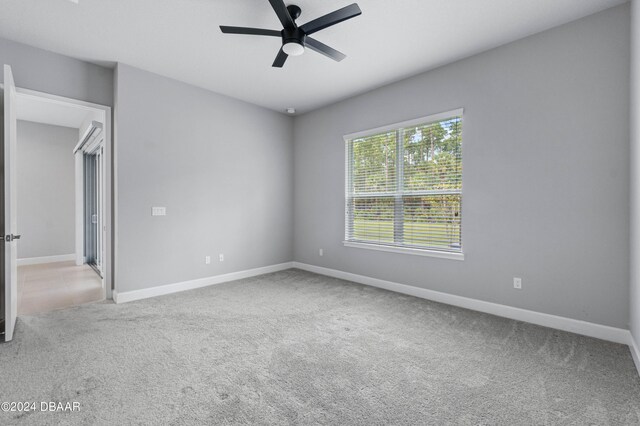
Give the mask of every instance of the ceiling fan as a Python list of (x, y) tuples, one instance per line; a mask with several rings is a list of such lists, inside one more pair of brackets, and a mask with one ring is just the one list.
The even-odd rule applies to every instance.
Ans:
[(286, 6), (283, 0), (269, 0), (270, 3), (283, 26), (282, 31), (265, 29), (228, 26), (220, 26), (221, 32), (229, 34), (239, 34), (281, 37), (282, 41), (282, 46), (272, 66), (280, 68), (284, 65), (289, 55), (294, 56), (299, 56), (308, 48), (324, 55), (336, 61), (341, 61), (347, 56), (309, 36), (321, 30), (357, 16), (362, 13), (359, 6), (355, 3), (298, 26), (295, 21), (301, 14), (301, 8), (295, 5)]

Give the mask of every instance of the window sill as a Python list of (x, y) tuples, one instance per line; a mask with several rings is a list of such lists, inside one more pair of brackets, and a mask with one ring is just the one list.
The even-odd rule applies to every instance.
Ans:
[(432, 250), (403, 247), (397, 247), (366, 243), (347, 241), (342, 241), (345, 247), (361, 248), (365, 249), (397, 253), (423, 256), (441, 258), (460, 261), (464, 260), (464, 253), (456, 253)]

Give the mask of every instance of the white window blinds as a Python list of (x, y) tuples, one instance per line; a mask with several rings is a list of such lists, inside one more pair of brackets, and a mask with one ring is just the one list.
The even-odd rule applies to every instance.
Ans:
[(403, 247), (461, 253), (462, 155), (462, 111), (458, 110), (387, 128), (345, 137), (346, 145), (346, 241), (374, 244), (384, 246)]

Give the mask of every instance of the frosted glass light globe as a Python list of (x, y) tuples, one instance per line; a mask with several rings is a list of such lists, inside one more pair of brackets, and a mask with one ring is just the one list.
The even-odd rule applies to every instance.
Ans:
[(303, 54), (305, 50), (303, 46), (301, 44), (294, 42), (290, 42), (283, 45), (283, 52), (290, 56), (299, 56)]

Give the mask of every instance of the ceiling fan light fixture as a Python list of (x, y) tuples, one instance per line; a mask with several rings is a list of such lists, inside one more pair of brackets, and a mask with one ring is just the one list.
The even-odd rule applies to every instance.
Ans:
[(287, 42), (282, 46), (283, 52), (290, 56), (299, 56), (303, 54), (305, 50), (305, 49), (303, 45), (297, 42)]

